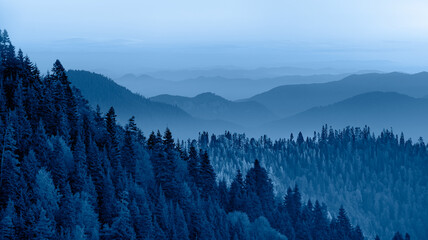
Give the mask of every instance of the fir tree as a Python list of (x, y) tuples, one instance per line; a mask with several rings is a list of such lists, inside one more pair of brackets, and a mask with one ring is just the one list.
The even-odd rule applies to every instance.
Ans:
[(199, 175), (200, 180), (197, 182), (200, 182), (201, 196), (205, 198), (212, 197), (214, 197), (216, 193), (216, 176), (213, 168), (210, 162), (207, 152), (205, 152), (201, 154), (201, 159)]
[(7, 201), (10, 199), (15, 201), (17, 199), (18, 183), (19, 178), (20, 174), (20, 169), (18, 165), (19, 164), (16, 153), (15, 153), (17, 149), (16, 145), (15, 134), (15, 130), (13, 126), (9, 124), (6, 129), (3, 143), (0, 167), (0, 206), (4, 207), (7, 205)]
[(0, 215), (2, 216), (0, 222), (0, 239), (8, 239), (13, 240), (11, 239), (16, 239), (16, 236), (14, 226), (14, 221), (16, 221), (16, 215), (13, 201), (9, 200), (7, 205), (2, 214)]

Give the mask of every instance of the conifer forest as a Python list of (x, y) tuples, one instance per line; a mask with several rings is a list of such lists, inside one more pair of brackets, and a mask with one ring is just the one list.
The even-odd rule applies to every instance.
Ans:
[(422, 139), (412, 140), (402, 133), (386, 130), (376, 133), (371, 131), (370, 126), (335, 129), (327, 125), (320, 125), (317, 132), (304, 136), (301, 132), (275, 139), (264, 136), (254, 137), (228, 131), (218, 134), (202, 131), (192, 138), (178, 139), (166, 124), (162, 129), (147, 132), (143, 131), (137, 119), (131, 116), (124, 124), (120, 123), (115, 108), (102, 109), (91, 104), (77, 87), (72, 84), (65, 66), (57, 59), (48, 73), (41, 73), (35, 63), (22, 51), (14, 46), (6, 30), (0, 30), (0, 157), (0, 239), (45, 239), (94, 240), (127, 239), (256, 240), (260, 239), (303, 240), (359, 240), (372, 239), (395, 240), (426, 239), (428, 235), (428, 147)]

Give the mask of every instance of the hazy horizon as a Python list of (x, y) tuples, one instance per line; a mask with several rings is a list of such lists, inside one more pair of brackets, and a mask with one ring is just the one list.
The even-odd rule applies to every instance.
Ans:
[(0, 27), (6, 29), (16, 44), (35, 61), (43, 72), (47, 71), (56, 59), (61, 59), (67, 69), (82, 69), (99, 72), (115, 77), (130, 73), (137, 75), (153, 71), (177, 69), (189, 69), (238, 68), (251, 69), (263, 67), (294, 67), (314, 69), (331, 68), (344, 72), (366, 70), (416, 72), (428, 69), (428, 22), (424, 21), (428, 13), (428, 3), (417, 0), (405, 1), (352, 1), (344, 5), (341, 1), (333, 0), (320, 2), (313, 0), (299, 2), (287, 1), (233, 1), (200, 2), (193, 0), (179, 1), (121, 1), (86, 2), (81, 0), (56, 5), (53, 0), (15, 2), (0, 0)]

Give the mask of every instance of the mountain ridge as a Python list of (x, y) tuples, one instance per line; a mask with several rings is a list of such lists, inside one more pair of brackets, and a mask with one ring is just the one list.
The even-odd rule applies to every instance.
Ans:
[(385, 74), (373, 73), (358, 75), (351, 75), (340, 80), (324, 83), (302, 84), (286, 85), (280, 86), (240, 101), (255, 101), (264, 105), (273, 112), (278, 115), (284, 117), (289, 117), (313, 107), (331, 104), (362, 93), (376, 91), (388, 91), (402, 93), (414, 97), (421, 97), (425, 95), (428, 90), (428, 73), (424, 72), (413, 74), (409, 74), (394, 72)]
[(191, 115), (203, 119), (213, 120), (218, 119), (246, 126), (256, 125), (277, 119), (277, 117), (264, 106), (255, 102), (234, 102), (226, 99), (211, 92), (205, 92), (192, 97), (175, 96), (166, 94), (160, 95), (150, 98), (151, 101), (166, 103), (175, 106), (177, 106), (184, 110)]

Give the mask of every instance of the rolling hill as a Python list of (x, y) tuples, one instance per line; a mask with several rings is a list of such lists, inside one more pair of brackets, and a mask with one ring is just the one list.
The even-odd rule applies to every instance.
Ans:
[(326, 74), (322, 75), (300, 76), (284, 76), (269, 78), (265, 78), (255, 79), (240, 77), (231, 78), (218, 75), (210, 76), (199, 76), (177, 81), (166, 80), (162, 78), (146, 75), (136, 76), (131, 74), (127, 74), (120, 78), (114, 79), (118, 84), (126, 87), (136, 93), (142, 94), (147, 97), (151, 97), (163, 94), (175, 95), (191, 97), (204, 92), (211, 92), (232, 100), (247, 98), (254, 95), (271, 89), (275, 87), (287, 84), (315, 83), (335, 81), (342, 79), (347, 75), (343, 74), (333, 75)]
[(314, 130), (319, 129), (321, 125), (327, 124), (337, 128), (342, 128), (348, 126), (363, 127), (367, 125), (374, 131), (379, 132), (384, 129), (388, 129), (392, 128), (395, 133), (405, 132), (407, 136), (417, 139), (419, 136), (428, 137), (428, 100), (423, 98), (415, 98), (405, 95), (393, 92), (369, 92), (352, 97), (336, 103), (321, 107), (315, 107), (290, 117), (274, 122), (263, 127), (269, 130), (272, 136), (278, 132), (294, 132), (298, 129), (310, 136)]
[(207, 93), (200, 94), (192, 98), (188, 97), (165, 95), (161, 95), (150, 98), (151, 101), (164, 103), (179, 107), (191, 115), (198, 118), (210, 120), (214, 120), (218, 119), (246, 126), (257, 125), (272, 121), (278, 118), (264, 106), (255, 102), (233, 102), (212, 93), (207, 92)]
[(112, 80), (102, 75), (85, 71), (69, 70), (67, 74), (72, 84), (81, 90), (82, 94), (94, 108), (98, 104), (103, 112), (107, 112), (110, 107), (114, 107), (118, 116), (118, 121), (124, 125), (131, 116), (135, 116), (137, 124), (146, 132), (159, 129), (162, 131), (167, 127), (173, 130), (176, 135), (181, 138), (193, 137), (202, 131), (216, 132), (220, 133), (226, 130), (242, 131), (242, 127), (236, 124), (218, 120), (203, 120), (193, 117), (178, 107), (163, 103), (152, 101), (137, 94), (133, 93), (128, 89), (117, 84)]
[(290, 85), (286, 85), (274, 88), (268, 91), (254, 96), (242, 101), (255, 101), (264, 105), (273, 112), (278, 115), (284, 117), (289, 117), (313, 107), (326, 105), (341, 101), (356, 95), (374, 91), (387, 91), (400, 93), (408, 95), (412, 97), (423, 97), (428, 91), (428, 72), (423, 72), (416, 74), (408, 74), (393, 72), (395, 73), (381, 74), (375, 73), (349, 76), (339, 81), (324, 83)]

